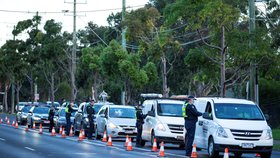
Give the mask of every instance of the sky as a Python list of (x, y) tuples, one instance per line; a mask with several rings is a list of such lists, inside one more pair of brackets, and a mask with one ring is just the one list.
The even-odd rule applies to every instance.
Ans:
[[(73, 4), (74, 0), (0, 0), (0, 47), (4, 44), (6, 40), (13, 38), (12, 33), (13, 28), (17, 23), (17, 22), (22, 20), (31, 19), (36, 13), (37, 10), (42, 18), (41, 29), (47, 20), (53, 19), (57, 22), (61, 22), (63, 27), (63, 31), (73, 32), (73, 13), (64, 13), (63, 11), (68, 10), (71, 12), (73, 11)], [(122, 0), (76, 0), (77, 4), (76, 8), (77, 12), (77, 16), (76, 21), (77, 29), (83, 29), (87, 24), (90, 20), (100, 26), (108, 26), (107, 17), (112, 13), (120, 12), (122, 7)], [(126, 0), (126, 4), (127, 10), (136, 9), (142, 7), (150, 1), (148, 0)], [(23, 39), (27, 36), (23, 34), (16, 38), (23, 38)]]

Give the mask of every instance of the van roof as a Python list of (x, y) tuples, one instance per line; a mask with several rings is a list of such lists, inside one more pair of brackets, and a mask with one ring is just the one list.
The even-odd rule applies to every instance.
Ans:
[(145, 100), (150, 102), (153, 101), (157, 101), (159, 103), (164, 103), (177, 104), (181, 104), (185, 102), (186, 101), (175, 99), (153, 99), (149, 100)]
[(213, 100), (214, 103), (231, 103), (246, 104), (255, 104), (254, 102), (244, 99), (231, 98), (227, 98), (213, 97), (200, 97), (195, 99), (202, 100)]

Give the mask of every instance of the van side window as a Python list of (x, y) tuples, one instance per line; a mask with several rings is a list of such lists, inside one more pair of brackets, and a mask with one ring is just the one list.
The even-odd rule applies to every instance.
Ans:
[(143, 114), (147, 114), (150, 110), (151, 112), (152, 106), (152, 104), (148, 103), (147, 103), (143, 105), (144, 107), (142, 111), (143, 111)]
[(212, 110), (211, 104), (212, 103), (208, 102), (206, 107), (205, 112), (209, 113), (209, 117), (211, 115), (213, 115)]

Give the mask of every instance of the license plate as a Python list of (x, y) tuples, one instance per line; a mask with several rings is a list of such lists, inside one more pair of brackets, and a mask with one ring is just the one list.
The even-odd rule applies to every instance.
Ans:
[(242, 148), (253, 148), (254, 146), (254, 144), (252, 143), (243, 143), (241, 144)]
[(44, 123), (50, 123), (50, 121), (44, 121)]
[(126, 134), (132, 134), (134, 132), (132, 131), (125, 131)]
[(178, 141), (179, 140), (183, 140), (185, 138), (182, 136), (177, 136)]

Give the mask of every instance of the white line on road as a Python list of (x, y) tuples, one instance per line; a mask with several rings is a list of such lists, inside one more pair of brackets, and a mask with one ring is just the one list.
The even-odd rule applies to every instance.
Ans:
[(5, 141), (5, 139), (1, 138), (0, 139), (1, 141)]
[(24, 147), (27, 149), (33, 151), (34, 151), (36, 150), (28, 147)]

